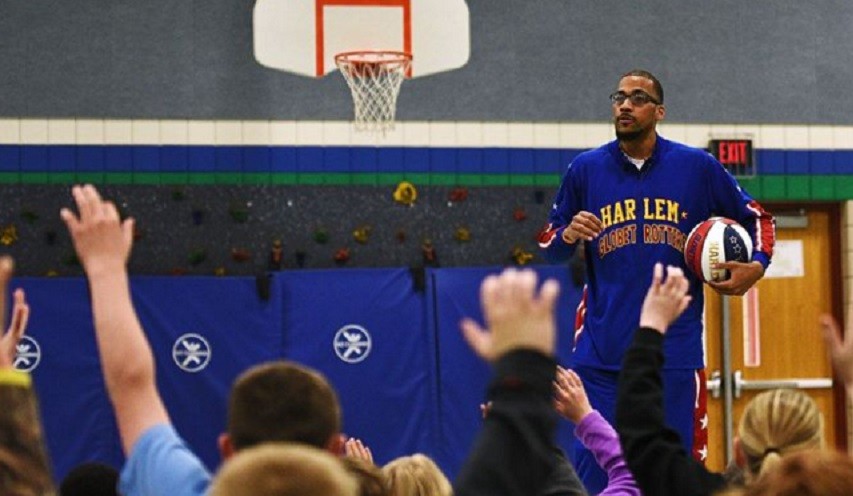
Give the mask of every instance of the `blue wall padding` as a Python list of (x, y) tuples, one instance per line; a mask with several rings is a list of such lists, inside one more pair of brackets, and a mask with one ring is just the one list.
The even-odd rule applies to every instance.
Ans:
[[(425, 293), (415, 290), (408, 269), (368, 270), (295, 272), (278, 274), (274, 280), (284, 302), (285, 357), (313, 367), (324, 373), (335, 387), (343, 404), (344, 434), (364, 440), (371, 448), (378, 463), (384, 463), (403, 453), (424, 452), (430, 454), (435, 452), (434, 426), (436, 413), (434, 337), (426, 325)], [(337, 356), (333, 344), (337, 332), (346, 326), (359, 326), (369, 334), (371, 343), (370, 353), (356, 347), (346, 362)]]
[[(432, 271), (435, 299), (436, 331), (438, 346), (439, 369), (440, 427), (442, 436), (440, 463), (453, 476), (462, 463), (479, 429), (481, 420), (479, 405), (486, 400), (485, 393), (490, 375), (490, 367), (477, 358), (465, 342), (459, 329), (459, 323), (463, 317), (468, 316), (483, 323), (479, 300), (479, 285), (487, 275), (497, 273), (497, 268), (462, 268), (458, 269), (439, 269)], [(537, 268), (541, 280), (552, 278), (560, 281), (562, 289), (558, 306), (558, 361), (565, 366), (570, 363), (573, 336), (574, 314), (581, 296), (581, 289), (570, 283), (568, 271), (565, 267), (546, 266)], [(560, 446), (569, 446), (572, 439), (571, 430), (561, 425), (559, 441)]]
[[(272, 298), (268, 301), (259, 300), (254, 278), (216, 278), (190, 277), (184, 278), (140, 277), (134, 279), (132, 285), (134, 303), (157, 360), (158, 385), (172, 419), (178, 430), (209, 467), (216, 468), (220, 460), (216, 445), (217, 436), (224, 430), (226, 419), (226, 400), (232, 381), (245, 369), (255, 364), (277, 359), (281, 356), (281, 301)], [(211, 347), (210, 364), (201, 372), (189, 373), (177, 367), (172, 357), (173, 346), (178, 338), (187, 333), (201, 334)]]
[[(344, 417), (343, 432), (369, 444), (379, 464), (401, 455), (422, 452), (434, 457), (450, 476), (455, 476), (480, 426), (479, 404), (483, 401), (490, 370), (464, 343), (457, 325), (463, 316), (481, 319), (478, 298), (480, 281), (499, 268), (426, 269), (420, 288), (409, 269), (384, 269), (312, 270), (278, 272), (269, 277), (265, 301), (254, 277), (133, 277), (131, 286), (134, 304), (155, 356), (158, 386), (174, 425), (196, 453), (213, 470), (221, 463), (215, 440), (226, 426), (226, 402), (231, 383), (241, 372), (255, 364), (282, 358), (309, 365), (325, 374), (339, 393)], [(119, 466), (123, 460), (116, 425), (104, 385), (94, 335), (87, 284), (83, 278), (19, 278), (12, 283), (25, 289), (33, 310), (29, 333), (41, 346), (41, 362), (33, 372), (55, 474), (59, 479), (80, 462), (96, 460)], [(563, 266), (536, 267), (542, 276), (558, 278), (563, 287), (558, 312), (560, 363), (569, 364), (574, 313), (581, 291), (568, 281), (568, 269)], [(209, 345), (209, 364), (197, 372), (182, 371), (173, 355), (178, 338), (189, 333), (201, 335)], [(371, 350), (361, 361), (345, 362), (335, 353), (335, 336), (341, 328), (356, 325), (370, 334)], [(571, 440), (570, 429), (564, 421), (558, 443), (567, 447)], [(358, 357), (362, 347), (348, 356)]]
[(115, 465), (122, 463), (122, 456), (112, 409), (105, 388), (95, 339), (87, 284), (83, 278), (19, 278), (11, 286), (25, 289), (31, 312), (27, 334), (37, 342), (41, 352), (41, 360), (32, 373), (38, 396), (49, 454), (57, 477), (61, 477), (77, 464), (87, 461), (100, 461)]

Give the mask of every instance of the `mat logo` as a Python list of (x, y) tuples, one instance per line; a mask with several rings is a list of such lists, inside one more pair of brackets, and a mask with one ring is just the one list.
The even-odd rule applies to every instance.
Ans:
[(29, 336), (23, 336), (16, 346), (16, 352), (13, 367), (24, 372), (30, 372), (36, 368), (39, 364), (42, 356), (40, 346), (36, 340)]
[(336, 354), (342, 361), (353, 364), (358, 363), (367, 358), (372, 348), (372, 341), (370, 335), (366, 329), (358, 325), (350, 324), (343, 327), (336, 332), (333, 341), (333, 347)]
[(207, 340), (199, 334), (193, 333), (188, 333), (179, 337), (175, 342), (172, 349), (172, 356), (175, 363), (180, 369), (190, 373), (195, 373), (204, 369), (209, 365), (212, 354), (212, 350)]

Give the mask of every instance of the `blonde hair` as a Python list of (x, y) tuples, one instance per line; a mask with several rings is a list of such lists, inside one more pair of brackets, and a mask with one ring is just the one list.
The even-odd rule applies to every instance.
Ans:
[(747, 461), (746, 473), (747, 479), (766, 472), (780, 463), (784, 455), (808, 449), (823, 448), (823, 423), (819, 408), (811, 397), (800, 391), (788, 389), (776, 389), (761, 393), (750, 401), (745, 410), (739, 424), (739, 432), (740, 444)]
[(845, 454), (830, 450), (808, 450), (787, 456), (773, 469), (767, 471), (753, 483), (738, 492), (723, 493), (730, 496), (848, 496), (853, 494), (853, 461)]
[(452, 486), (446, 477), (435, 463), (428, 457), (422, 454), (415, 454), (410, 456), (399, 457), (385, 465), (382, 470), (385, 477), (385, 481), (391, 496), (452, 496)]
[(4, 405), (0, 412), (0, 495), (42, 496), (55, 493), (49, 463), (44, 444), (37, 399), (31, 387), (25, 387), (3, 383), (0, 387), (0, 405)]
[(383, 474), (380, 468), (372, 463), (360, 458), (346, 456), (340, 459), (344, 467), (358, 482), (359, 486), (359, 496), (390, 496), (385, 484)]
[(242, 450), (226, 462), (214, 479), (210, 492), (210, 496), (358, 496), (358, 485), (354, 478), (348, 474), (339, 460), (327, 452), (305, 445), (279, 443), (269, 443)]

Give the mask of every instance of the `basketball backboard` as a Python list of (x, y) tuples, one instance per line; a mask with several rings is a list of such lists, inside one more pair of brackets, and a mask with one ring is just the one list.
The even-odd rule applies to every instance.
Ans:
[(257, 0), (253, 11), (255, 59), (263, 66), (310, 77), (319, 77), (336, 70), (335, 55), (344, 52), (367, 50), (398, 51), (413, 55), (409, 77), (419, 77), (459, 68), (467, 63), (470, 53), (470, 32), (468, 7), (464, 0)]

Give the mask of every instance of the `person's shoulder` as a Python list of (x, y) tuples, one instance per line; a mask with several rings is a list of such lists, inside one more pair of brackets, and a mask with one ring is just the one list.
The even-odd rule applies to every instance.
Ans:
[(596, 148), (585, 150), (577, 155), (572, 162), (572, 165), (585, 166), (597, 164), (612, 157), (612, 148), (619, 145), (616, 145), (616, 141), (611, 141)]
[(681, 170), (693, 170), (698, 174), (706, 174), (713, 171), (713, 165), (718, 164), (713, 156), (705, 149), (688, 145), (684, 143), (669, 140), (659, 137), (660, 143), (664, 152), (661, 161), (672, 166), (676, 166)]
[(618, 150), (618, 143), (615, 139), (598, 147), (587, 150), (581, 153), (578, 157), (583, 156), (590, 159), (600, 159), (604, 157), (608, 157), (612, 154), (613, 150)]
[(189, 448), (171, 424), (163, 423), (151, 427), (143, 433), (132, 449), (122, 469), (119, 484), (120, 492), (129, 496), (143, 494), (155, 494), (154, 487), (168, 487), (174, 489), (174, 494), (203, 495), (210, 483), (211, 475), (201, 461)]
[(667, 152), (701, 160), (706, 160), (711, 157), (710, 153), (705, 149), (693, 146), (676, 141), (670, 140), (660, 137), (660, 142), (663, 144), (664, 148)]
[(179, 444), (183, 442), (172, 424), (168, 423), (158, 423), (147, 428), (140, 436), (136, 443), (132, 448), (131, 453), (138, 451), (144, 451), (149, 449), (153, 446), (164, 443), (172, 443)]

